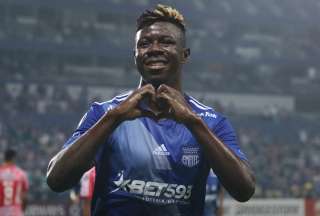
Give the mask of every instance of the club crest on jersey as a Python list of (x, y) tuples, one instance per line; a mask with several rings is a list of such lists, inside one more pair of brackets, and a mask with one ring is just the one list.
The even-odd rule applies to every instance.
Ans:
[(182, 164), (188, 167), (193, 167), (199, 164), (200, 160), (199, 151), (199, 147), (182, 147), (182, 156), (181, 160)]

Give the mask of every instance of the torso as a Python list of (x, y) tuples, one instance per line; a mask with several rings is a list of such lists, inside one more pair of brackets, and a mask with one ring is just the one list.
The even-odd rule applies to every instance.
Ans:
[(25, 173), (19, 168), (14, 165), (2, 165), (0, 168), (0, 215), (10, 215), (17, 216), (22, 215), (21, 202), (22, 202), (21, 198), (21, 194), (28, 189), (28, 184)]

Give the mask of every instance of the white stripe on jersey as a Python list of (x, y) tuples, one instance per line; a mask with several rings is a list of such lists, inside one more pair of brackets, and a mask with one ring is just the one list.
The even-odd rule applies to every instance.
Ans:
[(195, 99), (193, 97), (189, 96), (191, 99), (189, 99), (189, 103), (190, 102), (196, 106), (197, 107), (204, 110), (209, 110), (213, 108), (206, 106), (199, 102)]
[(116, 99), (121, 99), (128, 96), (128, 95), (132, 93), (132, 91), (133, 90), (129, 91), (120, 95), (115, 96)]
[(163, 151), (168, 151), (165, 146), (166, 145), (162, 144), (161, 147)]
[(133, 91), (129, 91), (129, 92), (116, 96), (110, 100), (106, 101), (109, 103), (113, 102), (114, 101), (120, 102), (126, 99), (132, 92)]

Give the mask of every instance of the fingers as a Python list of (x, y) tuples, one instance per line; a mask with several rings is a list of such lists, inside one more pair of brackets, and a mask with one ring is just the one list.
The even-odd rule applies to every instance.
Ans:
[(173, 118), (175, 113), (175, 106), (176, 108), (178, 104), (174, 101), (176, 100), (171, 97), (171, 96), (164, 92), (162, 92), (157, 95), (157, 100), (160, 101), (161, 101), (162, 107), (163, 112), (160, 113), (159, 118)]
[(180, 96), (180, 93), (177, 93), (176, 90), (168, 86), (163, 84), (162, 86), (161, 84), (157, 90), (156, 98), (160, 108), (167, 110), (168, 113), (170, 107), (171, 109), (173, 105), (179, 101), (177, 100)]
[(149, 117), (155, 120), (161, 118), (167, 118), (178, 119), (180, 115), (185, 115), (185, 106), (187, 106), (186, 102), (183, 95), (175, 89), (164, 84), (160, 85), (157, 91), (151, 84), (147, 84), (138, 89), (132, 93), (130, 97), (122, 103), (121, 107), (121, 111), (124, 120), (132, 119), (140, 117)]
[(129, 99), (129, 102), (134, 103), (135, 105), (141, 100), (145, 98), (149, 98), (151, 99), (155, 98), (155, 91), (154, 87), (150, 84), (148, 84), (138, 89), (133, 93)]
[(166, 112), (162, 112), (158, 114), (157, 118), (159, 119), (166, 118), (174, 119), (175, 115), (175, 112), (173, 108), (171, 106)]
[(176, 93), (177, 89), (176, 91), (175, 89), (164, 84), (162, 84), (157, 88), (157, 92), (156, 90), (157, 94), (158, 94), (163, 92), (171, 94)]
[(156, 91), (155, 92), (155, 88), (150, 84), (146, 84), (148, 85), (143, 86), (137, 90), (139, 91), (141, 95), (145, 95), (147, 94), (154, 95)]
[(140, 112), (138, 117), (148, 117), (156, 121), (157, 121), (159, 117), (154, 114), (153, 112), (146, 110), (139, 110)]
[(136, 108), (132, 110), (131, 113), (131, 119), (137, 118), (140, 117), (146, 117), (155, 118), (154, 112), (153, 114), (152, 112), (148, 110), (138, 109), (140, 108)]
[(154, 87), (150, 84), (147, 85), (142, 87), (143, 88), (141, 92), (141, 96), (143, 100), (144, 99), (148, 100), (147, 103), (148, 105), (151, 101), (151, 103), (155, 103), (156, 99), (156, 91)]

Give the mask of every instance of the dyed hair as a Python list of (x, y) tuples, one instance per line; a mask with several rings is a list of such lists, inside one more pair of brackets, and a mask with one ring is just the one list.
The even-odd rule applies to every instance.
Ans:
[(174, 24), (181, 29), (184, 34), (186, 30), (184, 19), (183, 15), (177, 10), (174, 8), (166, 5), (158, 4), (154, 10), (147, 10), (145, 11), (138, 17), (137, 22), (137, 31), (156, 22), (162, 21), (169, 22)]

